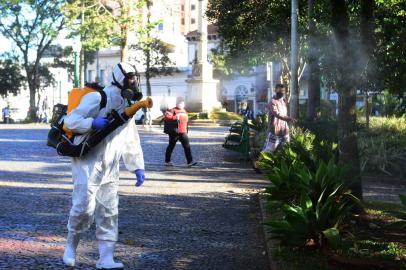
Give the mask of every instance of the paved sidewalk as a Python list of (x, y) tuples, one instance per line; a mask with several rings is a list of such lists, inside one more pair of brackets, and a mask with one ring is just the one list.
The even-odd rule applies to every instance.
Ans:
[[(193, 154), (202, 167), (186, 169), (183, 149), (179, 143), (175, 149), (172, 160), (179, 166), (167, 168), (162, 165), (167, 138), (157, 126), (151, 130), (139, 128), (146, 162), (147, 180), (141, 188), (134, 188), (134, 176), (122, 169), (120, 193), (119, 240), (115, 255), (117, 259), (123, 261), (127, 269), (268, 269), (256, 192), (268, 183), (259, 176), (254, 174), (237, 155), (220, 147), (227, 129), (223, 128), (193, 127), (190, 134)], [(0, 125), (0, 269), (66, 269), (61, 261), (66, 233), (66, 226), (70, 204), (71, 185), (69, 159), (57, 157), (52, 149), (44, 145), (48, 127), (44, 125)], [(93, 269), (97, 258), (97, 246), (93, 228), (85, 236), (79, 247), (78, 269)]]

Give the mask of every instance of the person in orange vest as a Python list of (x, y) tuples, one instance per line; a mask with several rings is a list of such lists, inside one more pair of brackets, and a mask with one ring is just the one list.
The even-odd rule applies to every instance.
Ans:
[(165, 125), (169, 126), (170, 123), (175, 123), (172, 128), (168, 128), (164, 131), (169, 135), (169, 144), (167, 147), (165, 155), (165, 166), (173, 166), (173, 163), (171, 161), (171, 156), (174, 148), (178, 140), (180, 141), (184, 149), (188, 167), (192, 167), (197, 165), (197, 162), (194, 161), (192, 155), (188, 135), (188, 117), (187, 112), (184, 107), (185, 107), (185, 102), (183, 97), (178, 97), (176, 101), (176, 107), (173, 108), (165, 112)]

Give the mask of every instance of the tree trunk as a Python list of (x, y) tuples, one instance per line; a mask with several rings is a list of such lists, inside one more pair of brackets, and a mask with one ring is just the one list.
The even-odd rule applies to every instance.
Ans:
[[(28, 111), (28, 115), (27, 116), (29, 121), (36, 121), (36, 89), (35, 87), (29, 79), (28, 79), (29, 93), (29, 102), (30, 106)], [(28, 78), (28, 76), (26, 77)]]
[(290, 116), (293, 118), (298, 119), (299, 115), (299, 90), (298, 83), (299, 85), (298, 78), (298, 32), (297, 34), (298, 28), (298, 0), (292, 0), (291, 3), (291, 59), (291, 64), (290, 68), (291, 72), (291, 86), (291, 98), (289, 106)]
[[(84, 87), (85, 83), (85, 54), (83, 46), (80, 51), (79, 66), (80, 66), (79, 71), (80, 75), (79, 76), (79, 87), (82, 88)], [(84, 9), (84, 0), (82, 3), (81, 22), (83, 24), (85, 20)], [(81, 42), (81, 44), (83, 40), (83, 36), (80, 37)]]
[(339, 160), (341, 164), (345, 164), (350, 166), (352, 179), (350, 185), (355, 195), (362, 199), (362, 186), (360, 174), (360, 165), (358, 153), (358, 149), (356, 127), (356, 84), (359, 78), (355, 63), (347, 59), (355, 59), (356, 57), (354, 50), (350, 43), (349, 24), (349, 19), (346, 0), (331, 0), (332, 11), (331, 24), (335, 35), (334, 40), (335, 61), (337, 77), (336, 76), (337, 90), (339, 94), (339, 123), (338, 127), (339, 149)]
[(124, 38), (123, 36), (123, 41), (121, 47), (121, 54), (120, 61), (123, 62), (127, 62), (128, 56), (128, 32), (125, 36)]
[(29, 91), (29, 107), (27, 117), (29, 121), (36, 121), (36, 87), (35, 72), (35, 68), (31, 69), (29, 65), (28, 58), (28, 53), (24, 53), (24, 68), (26, 72)]
[(146, 70), (145, 74), (146, 78), (147, 96), (151, 96), (152, 94), (151, 86), (150, 81), (151, 74), (150, 73), (150, 49), (149, 47), (146, 51)]
[[(152, 94), (150, 81), (151, 73), (150, 75), (151, 56), (151, 52), (150, 35), (150, 31), (148, 27), (147, 34), (147, 43), (146, 45), (147, 47), (145, 51), (146, 63), (146, 70), (145, 74), (146, 78), (147, 96), (151, 96)], [(147, 7), (148, 11), (147, 16), (147, 24), (149, 27), (150, 23), (151, 13), (150, 8), (152, 3), (148, 0), (147, 3)]]
[(369, 112), (368, 91), (371, 86), (375, 77), (373, 68), (374, 66), (374, 61), (372, 60), (374, 57), (375, 41), (374, 34), (374, 0), (362, 0), (361, 3), (361, 19), (360, 17), (361, 40), (363, 52), (363, 58), (361, 56), (362, 66), (365, 70), (361, 87), (364, 91), (364, 106), (366, 121), (366, 127), (369, 128)]
[(80, 68), (79, 77), (80, 84), (78, 85), (82, 88), (83, 88), (85, 84), (85, 60), (84, 51), (83, 47), (80, 51), (79, 57), (80, 57), (79, 63)]
[(369, 118), (370, 114), (369, 110), (370, 112), (369, 105), (369, 96), (367, 91), (364, 91), (364, 106), (365, 112), (366, 124), (366, 128), (369, 129), (369, 121), (370, 123)]
[(308, 0), (308, 2), (309, 36), (308, 44), (309, 46), (308, 63), (309, 71), (310, 75), (308, 83), (308, 93), (307, 116), (307, 120), (314, 121), (317, 117), (317, 113), (320, 108), (320, 68), (318, 62), (319, 58), (317, 46), (316, 25), (313, 17), (314, 9), (314, 0)]

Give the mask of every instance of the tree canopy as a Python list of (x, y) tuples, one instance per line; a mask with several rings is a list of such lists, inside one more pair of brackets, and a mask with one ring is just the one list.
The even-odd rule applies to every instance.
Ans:
[(0, 60), (0, 97), (6, 97), (11, 94), (15, 96), (20, 93), (21, 88), (23, 85), (26, 78), (21, 74), (21, 66), (17, 60), (17, 59), (7, 56), (5, 58)]
[(38, 80), (40, 61), (43, 57), (44, 53), (58, 35), (64, 24), (60, 10), (61, 6), (64, 1), (60, 0), (44, 0), (32, 1), (28, 0), (10, 1), (0, 0), (0, 31), (3, 35), (14, 43), (19, 50), (19, 54), (15, 55), (22, 60), (21, 61), (26, 73), (26, 77), (30, 93), (30, 118), (35, 119), (36, 115), (34, 110), (36, 103), (37, 82)]

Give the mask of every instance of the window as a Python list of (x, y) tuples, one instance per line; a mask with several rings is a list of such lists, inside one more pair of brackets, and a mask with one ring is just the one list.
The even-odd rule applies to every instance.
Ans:
[(94, 71), (92, 70), (88, 70), (87, 73), (87, 78), (86, 78), (87, 80), (85, 81), (90, 82), (94, 82), (94, 76), (93, 78), (94, 74)]
[(191, 10), (195, 10), (196, 7), (193, 3), (191, 6)]
[(158, 30), (161, 31), (163, 31), (164, 27), (163, 23), (160, 23), (158, 26)]
[(104, 85), (105, 83), (105, 77), (106, 73), (104, 69), (101, 69), (100, 71), (100, 75), (99, 82)]
[(181, 11), (184, 11), (184, 5), (181, 5)]
[(195, 22), (196, 22), (194, 18), (191, 19), (191, 24), (195, 24)]
[(181, 20), (181, 25), (185, 25), (185, 19), (183, 17)]

